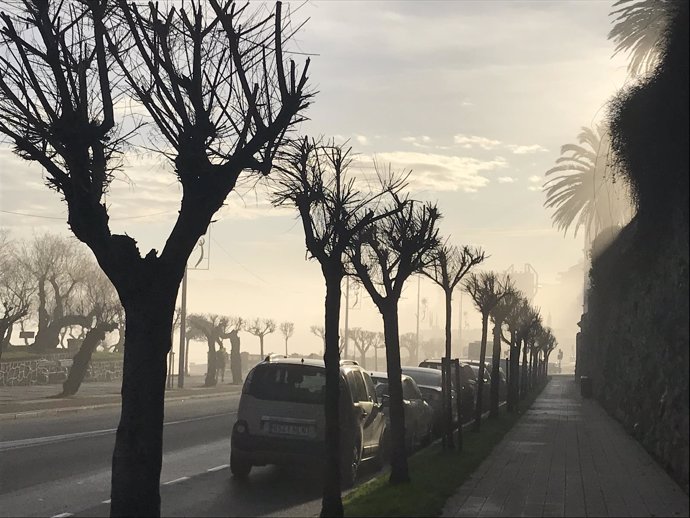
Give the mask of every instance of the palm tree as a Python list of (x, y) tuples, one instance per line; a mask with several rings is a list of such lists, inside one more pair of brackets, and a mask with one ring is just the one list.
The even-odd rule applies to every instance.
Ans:
[(557, 159), (556, 166), (546, 171), (546, 176), (555, 175), (547, 180), (543, 187), (546, 194), (545, 208), (554, 210), (552, 219), (555, 226), (566, 233), (573, 224), (575, 237), (580, 227), (585, 227), (586, 250), (601, 230), (610, 227), (622, 226), (628, 223), (632, 216), (632, 207), (628, 188), (613, 162), (608, 127), (599, 124), (594, 131), (584, 126), (578, 136), (578, 144), (567, 144), (561, 147), (561, 157)]
[(615, 17), (613, 27), (609, 33), (608, 38), (616, 44), (614, 55), (620, 52), (627, 52), (631, 55), (628, 70), (631, 76), (635, 77), (648, 74), (654, 70), (665, 44), (665, 33), (677, 2), (666, 0), (619, 0), (612, 7), (620, 7), (609, 14)]

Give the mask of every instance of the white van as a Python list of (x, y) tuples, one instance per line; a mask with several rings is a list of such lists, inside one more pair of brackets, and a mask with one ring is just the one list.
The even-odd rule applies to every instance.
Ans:
[[(267, 358), (248, 373), (243, 388), (236, 422), (232, 431), (230, 467), (235, 478), (247, 478), (252, 466), (270, 464), (313, 463), (317, 464), (325, 458), (324, 438), (325, 422), (325, 366), (322, 360), (287, 358)], [(385, 418), (371, 378), (355, 361), (343, 361), (340, 368), (340, 421), (343, 476), (343, 482), (347, 485), (354, 483), (360, 462), (371, 459), (381, 459), (385, 427)]]

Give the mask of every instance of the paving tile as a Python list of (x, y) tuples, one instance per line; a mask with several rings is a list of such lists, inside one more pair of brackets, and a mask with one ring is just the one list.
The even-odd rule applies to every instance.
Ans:
[(442, 516), (688, 516), (688, 497), (636, 441), (593, 400), (583, 400), (579, 395), (578, 386), (572, 376), (554, 376), (535, 403), (479, 468), (472, 479), (468, 480), (446, 504)]

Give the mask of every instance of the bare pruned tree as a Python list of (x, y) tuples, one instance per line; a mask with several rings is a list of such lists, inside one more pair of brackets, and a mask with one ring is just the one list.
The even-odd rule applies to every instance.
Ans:
[(501, 345), (503, 336), (502, 329), (503, 324), (508, 316), (519, 303), (523, 295), (516, 289), (513, 283), (509, 278), (505, 278), (503, 285), (503, 296), (490, 313), (490, 317), (494, 324), (493, 333), (492, 364), (490, 394), (490, 417), (497, 417), (499, 411), (500, 389), (500, 373)]
[(7, 231), (0, 229), (0, 358), (6, 348), (10, 345), (10, 341), (15, 324), (22, 321), (28, 316), (32, 306), (32, 298), (35, 288), (33, 281), (17, 259), (16, 248)]
[(207, 371), (204, 384), (206, 386), (214, 386), (217, 384), (216, 345), (221, 346), (223, 338), (228, 332), (228, 328), (229, 322), (227, 317), (211, 314), (202, 315), (196, 314), (192, 314), (187, 317), (187, 325), (194, 330), (198, 331), (206, 338), (208, 347), (207, 364)]
[(506, 294), (505, 283), (503, 279), (494, 272), (481, 272), (477, 274), (471, 272), (463, 283), (464, 290), (471, 296), (476, 308), (482, 316), (482, 327), (479, 369), (477, 380), (477, 390), (474, 420), (474, 430), (479, 432), (481, 424), (481, 416), (483, 409), (483, 394), (484, 368), (486, 357), (486, 352), (489, 314)]
[[(443, 289), (445, 298), (445, 357), (450, 367), (451, 349), (452, 296), (455, 288), (472, 268), (485, 260), (485, 252), (479, 248), (467, 246), (458, 247), (444, 244), (437, 247), (432, 253), (432, 262), (422, 271), (426, 276)], [(450, 449), (454, 448), (452, 426), (451, 374), (445, 376), (446, 387), (443, 389), (446, 396), (444, 403), (445, 423), (445, 440), (444, 445)], [(459, 434), (462, 426), (458, 426)]]
[(264, 359), (264, 340), (267, 335), (276, 331), (276, 324), (274, 320), (262, 318), (254, 318), (256, 319), (246, 321), (244, 325), (244, 330), (253, 335), (259, 338), (260, 346), (260, 357)]
[(382, 316), (384, 327), (388, 381), (390, 400), (389, 406), (391, 427), (391, 467), (390, 482), (395, 483), (409, 481), (405, 435), (404, 413), (402, 392), (398, 312), (398, 305), (404, 284), (413, 273), (422, 271), (432, 260), (431, 252), (439, 244), (437, 223), (441, 216), (435, 205), (410, 200), (394, 193), (386, 209), (390, 214), (358, 233), (349, 250), (349, 257), (356, 276), (366, 289)]
[[(386, 215), (386, 211), (379, 211), (378, 205), (383, 196), (401, 189), (406, 179), (392, 177), (372, 191), (347, 172), (352, 161), (350, 148), (305, 137), (290, 148), (281, 159), (272, 203), (278, 206), (292, 206), (297, 210), (304, 230), (306, 248), (310, 257), (320, 264), (326, 287), (324, 325), (325, 343), (324, 358), (326, 373), (325, 430), (326, 458), (321, 516), (342, 516), (341, 479), (350, 485), (356, 476), (359, 460), (357, 445), (341, 444), (339, 418), (340, 340), (339, 331), (341, 296), (341, 284), (345, 274), (346, 251), (355, 236)], [(341, 464), (342, 452), (346, 452), (346, 461)]]
[(313, 325), (311, 326), (310, 327), (310, 332), (321, 339), (322, 341), (323, 349), (325, 352), (325, 330), (324, 326)]
[[(0, 130), (12, 143), (18, 156), (42, 165), (48, 185), (63, 195), (68, 208), (68, 222), (75, 236), (89, 246), (118, 293), (126, 314), (126, 338), (121, 416), (115, 443), (111, 497), (112, 516), (159, 515), (164, 393), (167, 354), (171, 347), (172, 319), (177, 293), (188, 257), (244, 170), (267, 174), (288, 130), (299, 120), (311, 97), (306, 91), (308, 61), (300, 73), (292, 61), (285, 69), (283, 28), (286, 22), (280, 2), (269, 16), (252, 15), (247, 5), (210, 0), (211, 10), (192, 0), (179, 9), (173, 5), (163, 11), (156, 2), (140, 8), (125, 1), (95, 0), (65, 4), (31, 0), (0, 14)], [(183, 192), (179, 215), (162, 251), (151, 250), (143, 256), (131, 236), (111, 233), (104, 196), (120, 163), (118, 156), (130, 134), (119, 131), (125, 126), (115, 118), (114, 102), (132, 97), (143, 106), (165, 144), (160, 147), (173, 164)]]
[(294, 332), (294, 322), (282, 322), (279, 327), (280, 331), (284, 338), (285, 342), (285, 356), (288, 357), (288, 340), (293, 336)]

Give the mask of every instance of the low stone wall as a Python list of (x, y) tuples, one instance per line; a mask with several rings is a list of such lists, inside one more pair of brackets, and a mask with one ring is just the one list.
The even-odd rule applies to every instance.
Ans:
[[(67, 377), (72, 363), (70, 359), (61, 359), (55, 360), (41, 359), (39, 360), (29, 360), (5, 362), (0, 362), (0, 386), (20, 386), (54, 384), (61, 384)], [(84, 380), (85, 382), (96, 381), (114, 381), (122, 378), (122, 360), (100, 360), (91, 362)]]

